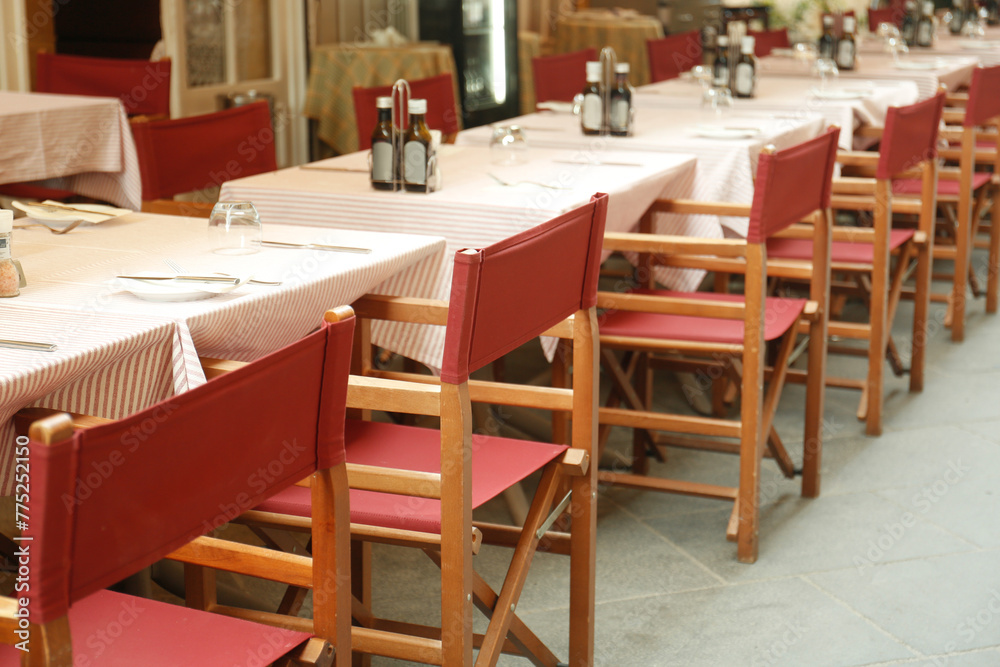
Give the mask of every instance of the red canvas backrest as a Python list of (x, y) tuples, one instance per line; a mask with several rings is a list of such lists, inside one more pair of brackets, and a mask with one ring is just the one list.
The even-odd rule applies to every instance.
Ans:
[(535, 98), (537, 102), (558, 101), (570, 102), (582, 91), (586, 83), (586, 63), (598, 60), (598, 54), (594, 47), (582, 50), (568, 53), (532, 58)]
[(167, 59), (155, 61), (128, 59), (114, 59), (51, 54), (39, 52), (36, 61), (36, 92), (120, 98), (128, 115), (143, 114), (169, 116), (171, 61)]
[(773, 153), (762, 152), (759, 157), (754, 195), (747, 238), (748, 243), (763, 243), (769, 237), (817, 210), (829, 207), (839, 128), (834, 127), (815, 138)]
[(760, 31), (748, 31), (748, 35), (755, 38), (755, 56), (762, 57), (769, 55), (774, 48), (790, 48), (790, 43), (787, 28), (780, 28), (780, 29)]
[(969, 97), (963, 126), (968, 127), (973, 127), (984, 124), (1000, 114), (1000, 65), (989, 67), (979, 67), (974, 70), (969, 89)]
[(662, 81), (677, 78), (681, 73), (691, 70), (694, 66), (703, 64), (703, 54), (700, 31), (694, 30), (653, 40), (647, 40), (647, 46), (650, 68), (650, 74), (652, 82)]
[(266, 102), (258, 102), (209, 114), (177, 119), (132, 123), (132, 130), (139, 159), (144, 200), (168, 198), (178, 194), (220, 185), (230, 180), (276, 170), (274, 137), (269, 108)]
[(876, 179), (890, 179), (907, 170), (915, 167), (925, 160), (934, 158), (937, 154), (936, 143), (945, 100), (945, 92), (940, 92), (932, 98), (904, 107), (890, 107), (886, 118), (880, 150), (880, 156), (876, 172)]
[(481, 250), (456, 252), (441, 381), (455, 384), (465, 381), (470, 373), (530, 340), (575, 312), (595, 305), (598, 275), (608, 199), (606, 194), (595, 194), (588, 204)]
[(118, 422), (76, 432), (72, 438), (52, 445), (30, 443), (33, 511), (28, 535), (32, 537), (31, 622), (42, 623), (64, 615), (73, 602), (142, 569), (198, 536), (208, 532), (311, 473), (343, 461), (346, 390), (354, 325), (354, 317), (324, 327), (307, 337), (253, 363)]
[(899, 26), (901, 19), (892, 8), (876, 9), (868, 8), (868, 20), (869, 32), (876, 33), (881, 23), (887, 23)]
[[(448, 72), (440, 75), (418, 80), (409, 81), (411, 99), (425, 99), (429, 102), (425, 119), (429, 128), (442, 131), (445, 135), (457, 133), (461, 128), (455, 101), (455, 91), (452, 77)], [(376, 97), (392, 95), (392, 85), (366, 88), (358, 87), (353, 88), (353, 97), (359, 140), (359, 150), (371, 148), (371, 136), (377, 121)], [(404, 112), (403, 124), (404, 128), (408, 120)]]

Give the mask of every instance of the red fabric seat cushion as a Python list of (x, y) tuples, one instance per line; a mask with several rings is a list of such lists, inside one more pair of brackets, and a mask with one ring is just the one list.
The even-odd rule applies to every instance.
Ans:
[[(606, 312), (600, 320), (600, 334), (604, 335), (727, 344), (742, 344), (744, 336), (744, 321), (739, 320), (625, 311)], [(780, 337), (797, 321), (806, 304), (806, 299), (767, 298), (765, 306), (765, 339), (769, 341)], [(634, 293), (713, 301), (743, 302), (744, 298), (740, 295), (708, 293), (697, 293), (640, 289)]]
[[(813, 241), (809, 239), (797, 239), (776, 238), (767, 240), (767, 253), (769, 258), (805, 260), (811, 259), (813, 250)], [(869, 264), (873, 263), (874, 246), (869, 243), (860, 243), (835, 241), (831, 245), (831, 262), (838, 263)], [(895, 250), (913, 237), (915, 231), (892, 229), (890, 233), (890, 250)]]
[[(901, 179), (894, 182), (893, 187), (894, 194), (913, 194), (920, 195), (922, 188), (922, 182), (918, 179)], [(938, 195), (955, 196), (959, 195), (959, 180), (939, 180), (938, 185)], [(976, 190), (990, 182), (992, 174), (981, 172), (975, 172), (973, 179), (973, 190)]]
[(4, 195), (10, 197), (19, 199), (40, 200), (65, 200), (70, 198), (76, 196), (76, 193), (66, 190), (51, 188), (27, 182), (17, 183), (0, 184), (0, 195)]
[[(75, 603), (69, 610), (70, 633), (72, 638), (74, 665), (90, 665), (94, 667), (176, 667), (180, 665), (220, 665), (269, 664), (310, 638), (310, 634), (282, 629), (185, 607), (102, 590)], [(0, 651), (0, 667), (18, 667), (22, 652), (12, 646), (1, 646)], [(32, 643), (32, 650), (41, 649)]]
[[(348, 420), (345, 430), (347, 461), (353, 463), (435, 473), (440, 471), (440, 434), (439, 430), (392, 424)], [(472, 438), (472, 502), (475, 509), (556, 458), (566, 450), (567, 446), (474, 434)], [(435, 533), (440, 531), (440, 501), (436, 500), (356, 490), (350, 490), (351, 522), (385, 527)], [(257, 506), (256, 510), (301, 516), (310, 516), (310, 489), (292, 486)]]

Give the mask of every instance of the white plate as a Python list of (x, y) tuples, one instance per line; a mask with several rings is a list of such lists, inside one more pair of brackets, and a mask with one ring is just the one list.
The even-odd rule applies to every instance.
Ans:
[[(240, 278), (237, 284), (220, 284), (185, 282), (169, 281), (148, 281), (118, 278), (113, 279), (110, 284), (143, 300), (159, 302), (178, 302), (199, 300), (234, 291), (250, 280), (252, 276), (232, 276)], [(163, 276), (168, 274), (149, 271), (143, 272), (134, 272), (129, 275), (144, 276)]]
[(810, 93), (815, 97), (819, 99), (838, 100), (849, 100), (860, 99), (868, 97), (872, 94), (872, 90), (864, 89), (837, 88), (824, 90), (819, 88), (811, 88)]
[(945, 66), (945, 62), (939, 59), (938, 60), (928, 61), (923, 61), (903, 60), (898, 62), (894, 65), (896, 69), (916, 71), (927, 71), (939, 69)]
[(739, 126), (699, 125), (695, 127), (694, 135), (699, 137), (717, 139), (743, 139), (752, 138), (757, 136), (762, 132), (759, 128)]
[[(130, 210), (95, 204), (75, 204), (69, 205), (54, 201), (48, 200), (41, 203), (25, 203), (13, 200), (12, 205), (23, 212), (32, 219), (47, 224), (52, 227), (64, 227), (79, 220), (95, 224), (133, 212)], [(62, 210), (59, 206), (70, 206), (77, 210)]]

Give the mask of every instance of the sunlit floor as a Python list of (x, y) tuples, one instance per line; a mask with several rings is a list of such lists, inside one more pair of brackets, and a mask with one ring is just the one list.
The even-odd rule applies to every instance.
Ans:
[[(759, 562), (741, 565), (724, 533), (731, 506), (721, 502), (613, 488), (601, 489), (598, 544), (596, 654), (598, 665), (759, 666), (945, 665), (963, 667), (1000, 665), (1000, 316), (985, 316), (983, 300), (971, 301), (966, 342), (954, 345), (942, 325), (944, 306), (934, 306), (925, 391), (909, 395), (907, 378), (888, 377), (884, 436), (870, 439), (854, 416), (859, 394), (844, 390), (828, 390), (822, 496), (811, 501), (799, 497), (798, 481), (784, 481), (771, 461), (765, 461)], [(404, 549), (375, 546), (374, 606), (378, 614), (423, 623), (435, 623), (438, 569), (421, 553)], [(561, 656), (567, 656), (568, 567), (564, 557), (539, 554), (518, 607), (522, 619)], [(654, 464), (653, 473), (730, 485), (735, 480), (737, 461), (731, 456), (672, 449), (666, 464)], [(778, 427), (794, 457), (801, 448), (802, 387), (789, 386), (780, 408)], [(509, 557), (508, 550), (485, 547), (476, 559), (477, 570), (498, 587)], [(527, 376), (544, 367), (540, 353), (523, 350), (508, 368)], [(677, 409), (687, 409), (675, 382), (667, 377), (657, 388), (657, 401)], [(835, 357), (830, 368), (838, 374), (860, 374), (864, 368), (857, 359)], [(500, 499), (482, 509), (481, 518), (510, 520)], [(899, 340), (907, 339), (909, 307), (903, 304), (895, 331)], [(613, 446), (625, 453), (631, 436), (624, 431), (614, 434)], [(522, 659), (503, 657), (502, 665), (530, 664)], [(373, 665), (399, 665), (398, 661), (375, 659)], [(273, 598), (276, 592), (250, 590)]]

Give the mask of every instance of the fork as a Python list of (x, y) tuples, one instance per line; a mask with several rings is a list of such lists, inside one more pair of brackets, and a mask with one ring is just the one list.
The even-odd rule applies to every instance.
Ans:
[[(184, 269), (178, 264), (169, 258), (165, 258), (164, 261), (170, 269), (179, 274), (185, 273)], [(250, 279), (247, 283), (254, 284), (276, 286), (281, 285), (282, 281), (263, 281), (254, 279)], [(214, 272), (219, 275), (228, 275), (220, 272)]]
[(509, 182), (504, 180), (492, 173), (488, 173), (488, 175), (501, 185), (511, 187), (517, 186), (523, 184), (528, 184), (551, 189), (562, 190), (571, 190), (571, 188), (551, 185), (535, 181), (525, 180), (513, 182)]

